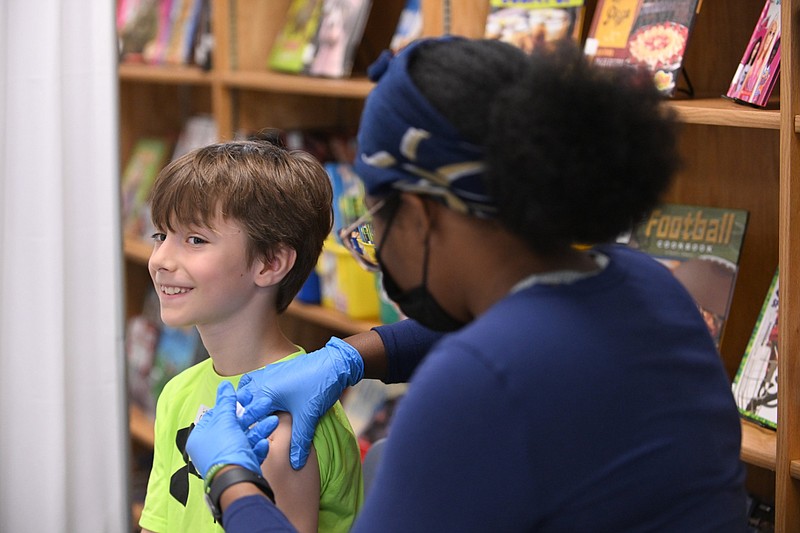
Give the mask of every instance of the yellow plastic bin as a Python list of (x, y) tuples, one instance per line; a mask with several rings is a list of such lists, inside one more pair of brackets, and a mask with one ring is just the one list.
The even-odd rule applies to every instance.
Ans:
[(362, 268), (345, 248), (330, 236), (325, 242), (322, 253), (318, 262), (317, 269), (320, 279), (321, 298), (322, 306), (340, 311), (355, 319), (378, 319), (380, 312), (379, 298), (376, 288), (375, 274)]

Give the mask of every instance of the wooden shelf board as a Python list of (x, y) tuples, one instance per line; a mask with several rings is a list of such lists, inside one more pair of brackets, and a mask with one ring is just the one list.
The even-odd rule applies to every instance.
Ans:
[(375, 84), (365, 78), (337, 79), (329, 79), (264, 71), (259, 72), (249, 71), (230, 71), (221, 74), (221, 80), (223, 84), (232, 88), (248, 89), (289, 94), (296, 94), (361, 99), (365, 98)]
[(145, 446), (152, 448), (154, 445), (154, 420), (136, 405), (130, 403), (129, 410), (129, 422), (130, 434), (136, 441)]
[(215, 75), (211, 73), (194, 66), (178, 66), (152, 65), (136, 63), (123, 63), (118, 64), (118, 73), (120, 81), (131, 81), (170, 84), (210, 85)]
[(668, 101), (667, 105), (676, 111), (680, 120), (685, 123), (737, 127), (768, 129), (779, 130), (780, 126), (780, 109), (756, 109), (736, 103), (721, 97), (716, 98), (678, 99)]
[(741, 420), (742, 434), (742, 444), (741, 457), (744, 462), (770, 470), (775, 471), (776, 467), (776, 455), (777, 441), (776, 432), (772, 430), (758, 426), (746, 420)]
[(308, 304), (297, 301), (293, 301), (285, 312), (288, 314), (319, 326), (350, 335), (367, 331), (374, 327), (381, 325), (379, 320), (354, 319), (339, 311), (312, 304)]
[(790, 471), (792, 478), (799, 480), (800, 480), (800, 460), (793, 460), (790, 465)]

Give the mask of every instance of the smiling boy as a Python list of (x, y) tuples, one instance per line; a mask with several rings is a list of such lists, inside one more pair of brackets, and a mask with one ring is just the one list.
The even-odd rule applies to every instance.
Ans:
[[(237, 386), (242, 374), (303, 353), (281, 330), (277, 318), (289, 305), (316, 263), (324, 240), (331, 230), (331, 185), (323, 167), (310, 155), (264, 142), (242, 141), (212, 145), (194, 151), (172, 162), (159, 174), (151, 194), (153, 226), (157, 229), (148, 268), (160, 301), (162, 321), (172, 327), (196, 326), (210, 358), (182, 372), (168, 383), (159, 397), (156, 412), (154, 460), (140, 524), (144, 531), (223, 532), (204, 504), (204, 482), (184, 452), (186, 437), (204, 412), (214, 405), (218, 384), (225, 379)], [(306, 467), (293, 471), (288, 460), (291, 419), (287, 413), (279, 415), (280, 423), (272, 438), (269, 457), (262, 465), (262, 473), (273, 489), (276, 502), (299, 531), (348, 531), (363, 498), (359, 451), (355, 436), (339, 404), (327, 413), (314, 436), (314, 447)]]

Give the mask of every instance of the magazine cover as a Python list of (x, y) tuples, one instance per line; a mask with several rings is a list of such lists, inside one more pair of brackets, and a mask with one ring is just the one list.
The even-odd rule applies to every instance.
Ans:
[(360, 43), (371, 6), (371, 0), (324, 0), (320, 21), (313, 42), (313, 51), (310, 55), (310, 60), (307, 64), (306, 73), (313, 76), (336, 78), (346, 77), (350, 75), (356, 50)]
[(632, 231), (628, 244), (649, 254), (670, 269), (694, 298), (718, 348), (728, 315), (738, 270), (738, 265), (749, 213), (744, 210), (673, 204), (664, 204), (652, 211), (649, 218)]
[(755, 326), (733, 384), (733, 393), (740, 412), (743, 416), (764, 426), (775, 429), (777, 425), (778, 351), (778, 272), (776, 271), (771, 283)]
[(158, 173), (168, 160), (171, 145), (166, 139), (153, 137), (145, 137), (137, 140), (122, 175), (121, 194), (121, 212), (124, 234), (129, 235), (140, 236), (149, 223), (149, 212), (146, 205), (146, 201), (154, 180)]
[(682, 65), (687, 42), (699, 8), (699, 0), (598, 0), (585, 45), (585, 52), (595, 63), (606, 66), (642, 66), (652, 72), (655, 85), (667, 97), (674, 93)]
[(584, 0), (490, 0), (490, 9), (486, 23), (484, 37), (491, 39), (497, 39), (514, 45), (530, 53), (536, 48), (563, 39), (571, 39), (576, 42), (580, 42), (584, 8)]
[(779, 76), (780, 64), (780, 45), (781, 31), (780, 0), (767, 0), (727, 92), (725, 96), (739, 103), (748, 104), (759, 107), (765, 107)]
[(293, 0), (289, 7), (286, 21), (275, 41), (267, 63), (271, 69), (285, 72), (298, 73), (303, 70), (307, 56), (310, 52), (311, 41), (317, 31), (323, 0)]

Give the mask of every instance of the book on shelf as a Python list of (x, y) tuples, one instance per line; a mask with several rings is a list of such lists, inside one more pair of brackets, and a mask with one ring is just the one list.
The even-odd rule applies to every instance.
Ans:
[(776, 429), (777, 425), (778, 355), (778, 317), (779, 307), (778, 284), (778, 274), (777, 269), (771, 282), (754, 328), (732, 386), (734, 398), (742, 416), (763, 426)]
[(117, 7), (117, 16), (116, 20), (117, 34), (120, 56), (122, 60), (132, 62), (143, 62), (145, 49), (156, 37), (158, 33), (158, 0), (119, 0)]
[(584, 46), (585, 54), (594, 62), (603, 66), (629, 66), (646, 68), (652, 75), (655, 86), (667, 97), (674, 93), (683, 64), (684, 54), (697, 13), (702, 2), (698, 0), (598, 0)]
[(171, 157), (173, 161), (178, 158), (195, 149), (212, 144), (218, 141), (218, 129), (216, 121), (213, 116), (205, 114), (199, 114), (188, 118), (182, 128)]
[(343, 78), (351, 74), (355, 53), (361, 41), (372, 4), (371, 0), (324, 0), (317, 30), (312, 42), (312, 50), (309, 61), (305, 66), (304, 73), (313, 76), (333, 78)]
[(744, 53), (725, 96), (738, 103), (747, 104), (759, 107), (765, 107), (778, 79), (780, 70), (781, 0), (766, 0), (765, 4), (746, 47)]
[(739, 267), (739, 262), (748, 220), (747, 210), (677, 204), (662, 204), (651, 212), (649, 218), (634, 228), (629, 236), (621, 237), (620, 241), (647, 253), (666, 266), (684, 286), (694, 299), (705, 320), (715, 344), (719, 345), (728, 316)]
[(203, 70), (208, 71), (212, 69), (212, 54), (214, 46), (214, 40), (211, 25), (211, 9), (210, 0), (201, 0), (202, 4), (195, 34), (195, 38), (192, 50), (193, 58), (193, 62)]
[(208, 357), (196, 327), (172, 327), (161, 323), (150, 377), (152, 386), (151, 393), (154, 402), (156, 401), (167, 382), (184, 370), (196, 363)]
[(143, 314), (131, 317), (127, 322), (125, 343), (127, 366), (128, 397), (131, 402), (139, 406), (146, 413), (151, 414), (155, 413), (155, 402), (151, 393), (152, 389), (151, 377), (159, 331), (158, 323)]
[(354, 386), (348, 388), (342, 399), (342, 406), (357, 438), (362, 457), (366, 454), (371, 444), (387, 435), (394, 410), (398, 402), (407, 391), (407, 384), (385, 384), (378, 380), (365, 379)]
[(585, 10), (584, 0), (490, 0), (490, 7), (485, 26), (484, 37), (504, 41), (530, 52), (541, 46), (546, 46), (563, 39), (569, 39), (577, 43), (580, 42)]
[(149, 212), (147, 208), (147, 197), (157, 174), (168, 160), (171, 144), (166, 138), (152, 137), (143, 137), (136, 142), (123, 172), (121, 183), (121, 210), (123, 230), (126, 235), (142, 236), (149, 225)]
[(157, 0), (157, 29), (155, 37), (146, 45), (143, 54), (144, 62), (150, 64), (161, 64), (164, 60), (165, 55), (170, 39), (172, 29), (173, 3), (181, 0)]
[(421, 37), (423, 23), (421, 5), (421, 0), (407, 0), (402, 10), (390, 43), (390, 49), (397, 51), (403, 48), (413, 41)]
[(169, 39), (163, 51), (163, 63), (171, 65), (182, 65), (191, 63), (193, 59), (194, 45), (203, 6), (203, 0), (172, 0), (172, 6), (169, 23)]
[(286, 20), (279, 33), (271, 50), (267, 65), (274, 70), (292, 73), (297, 73), (301, 72), (313, 53), (312, 40), (318, 29), (323, 0), (292, 0), (287, 13)]

